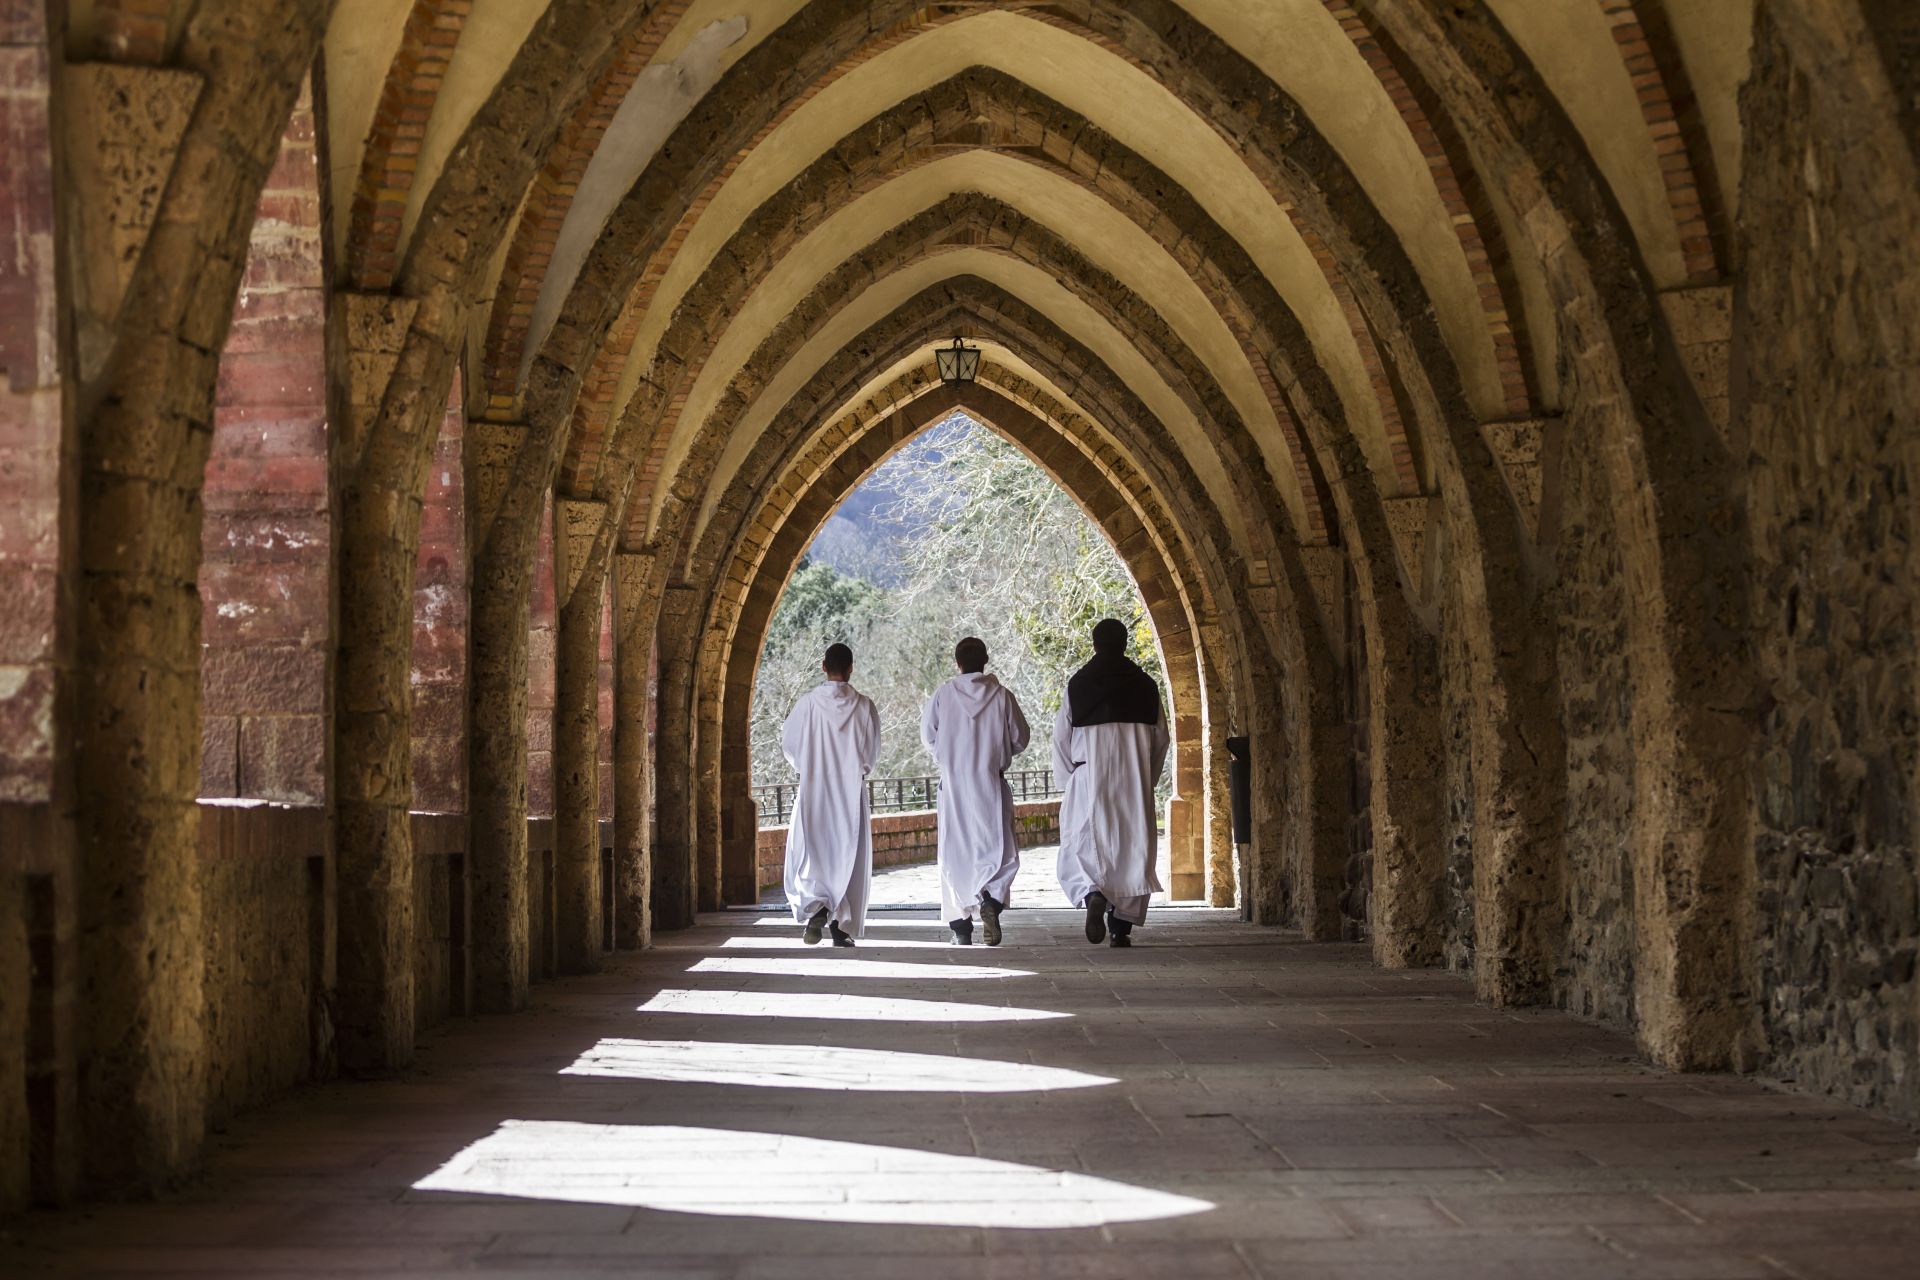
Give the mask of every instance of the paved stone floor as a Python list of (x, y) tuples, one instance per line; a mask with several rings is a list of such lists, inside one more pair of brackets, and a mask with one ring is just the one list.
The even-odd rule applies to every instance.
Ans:
[[(785, 920), (743, 912), (716, 915), (597, 976), (540, 986), (528, 1015), (464, 1020), (431, 1035), (404, 1079), (325, 1085), (243, 1120), (215, 1142), (206, 1177), (166, 1204), (35, 1215), (0, 1232), (0, 1274), (624, 1276), (684, 1280), (809, 1276), (880, 1280), (1049, 1277), (1843, 1277), (1920, 1275), (1920, 1181), (1912, 1132), (1855, 1111), (1728, 1077), (1667, 1075), (1637, 1063), (1626, 1039), (1553, 1012), (1500, 1013), (1477, 1004), (1456, 976), (1375, 971), (1357, 945), (1305, 945), (1202, 908), (1159, 910), (1131, 952), (1087, 947), (1073, 912), (1030, 909), (1010, 913), (1005, 947), (948, 948), (928, 914), (882, 913), (859, 950), (804, 949)], [(1015, 901), (1052, 902), (1035, 878)]]

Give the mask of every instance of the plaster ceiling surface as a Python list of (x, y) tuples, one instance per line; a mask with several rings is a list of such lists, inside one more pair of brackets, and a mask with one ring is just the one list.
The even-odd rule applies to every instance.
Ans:
[(605, 221), (670, 134), (718, 79), (732, 49), (747, 33), (747, 19), (739, 16), (703, 27), (674, 60), (652, 62), (642, 71), (620, 104), (581, 179), (553, 247), (532, 314), (519, 375), (521, 383)]
[(1593, 0), (1487, 0), (1488, 4), (1532, 63), (1581, 135), (1626, 214), (1648, 268), (1660, 288), (1684, 284), (1687, 273), (1657, 154), (1644, 124), (1632, 81), (1617, 51), (1606, 17)]
[(540, 0), (473, 0), (442, 83), (418, 153), (414, 180), (409, 189), (398, 244), (408, 245), (428, 194), (471, 121), (505, 73), (548, 5)]
[[(973, 249), (958, 249), (925, 259), (878, 281), (794, 352), (727, 434), (721, 454), (702, 482), (709, 498), (728, 483), (752, 445), (819, 368), (865, 331), (919, 292), (941, 282), (970, 274), (993, 284), (1032, 307), (1097, 356), (1142, 403), (1154, 421), (1142, 425), (1145, 430), (1165, 429), (1173, 445), (1186, 457), (1202, 487), (1223, 498), (1234, 490), (1192, 414), (1134, 346), (1053, 278), (1025, 263)], [(1223, 510), (1237, 549), (1245, 550), (1246, 533), (1230, 501)], [(684, 443), (664, 459), (664, 474), (674, 474), (685, 455)], [(660, 495), (656, 492), (649, 528), (658, 521)]]
[(410, 5), (389, 0), (337, 0), (323, 48), (325, 91), (327, 161), (335, 206), (332, 229), (335, 262), (345, 262), (351, 206), (383, 85), (401, 41)]
[(1742, 141), (1738, 94), (1750, 71), (1755, 0), (1667, 0), (1665, 11), (1706, 126), (1720, 197), (1729, 219), (1737, 212)]
[[(473, 0), (422, 142), (402, 227), (402, 245), (410, 237), (428, 193), (473, 118), (505, 73), (536, 22), (548, 7), (545, 0)], [(745, 19), (746, 32), (721, 52), (714, 71), (715, 79), (802, 6), (803, 0), (696, 0), (675, 24), (650, 61), (650, 65), (674, 62), (714, 23)], [(405, 5), (386, 1), (404, 13)], [(358, 0), (378, 5), (381, 0)]]
[(1472, 272), (1430, 167), (1380, 80), (1322, 0), (1181, 0), (1182, 6), (1253, 63), (1299, 103), (1313, 123), (1355, 175), (1401, 243), (1435, 305), (1442, 332), (1460, 364), (1469, 401), (1483, 417), (1503, 416), (1505, 411), (1493, 344)]
[(990, 195), (1045, 225), (1135, 292), (1187, 342), (1215, 377), (1265, 453), (1269, 467), (1297, 522), (1305, 515), (1290, 449), (1247, 359), (1227, 325), (1181, 266), (1134, 222), (1093, 193), (1053, 172), (1008, 155), (977, 151), (947, 157), (912, 170), (851, 203), (793, 248), (735, 315), (698, 377), (681, 419), (682, 430), (702, 421), (759, 342), (825, 278), (872, 240), (957, 191)]
[(643, 323), (614, 403), (625, 406), (674, 305), (751, 212), (857, 126), (910, 97), (975, 65), (1001, 70), (1087, 117), (1178, 181), (1244, 248), (1297, 315), (1334, 382), (1362, 440), (1383, 440), (1379, 409), (1346, 316), (1304, 241), (1230, 145), (1154, 81), (1117, 58), (1074, 36), (1006, 11), (993, 11), (933, 29), (876, 57), (829, 85), (754, 148), (704, 212), (672, 262)]

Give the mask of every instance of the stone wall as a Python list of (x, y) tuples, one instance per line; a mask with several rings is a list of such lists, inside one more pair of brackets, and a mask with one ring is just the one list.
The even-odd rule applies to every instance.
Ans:
[(252, 797), (294, 803), (318, 803), (325, 791), (330, 542), (327, 427), (325, 397), (325, 286), (319, 249), (321, 219), (311, 94), (302, 94), (258, 204), (241, 289), (221, 360), (211, 448), (204, 479), (199, 586), (202, 603), (202, 753), (200, 794), (204, 797)]
[[(933, 862), (937, 855), (937, 814), (933, 809), (903, 813), (875, 815), (870, 821), (873, 835), (873, 864), (876, 869)], [(1050, 800), (1015, 804), (1015, 842), (1023, 849), (1059, 843), (1058, 818), (1059, 800)], [(760, 887), (764, 890), (781, 885), (788, 826), (764, 827), (758, 833), (756, 845)]]
[(205, 1012), (208, 1072), (208, 1119), (213, 1124), (330, 1070), (331, 1023), (326, 1001), (325, 948), (327, 830), (323, 809), (242, 800), (202, 803), (200, 824), (202, 887), (205, 910)]
[(1599, 455), (1606, 433), (1606, 425), (1590, 416), (1570, 422), (1561, 470), (1563, 511), (1558, 531), (1558, 579), (1550, 594), (1558, 628), (1561, 715), (1566, 754), (1565, 909), (1567, 926), (1554, 997), (1572, 1012), (1632, 1026), (1635, 935), (1631, 848), (1634, 756), (1631, 734), (1631, 689), (1625, 616), (1628, 605), (1612, 495), (1608, 491)]
[(455, 379), (427, 477), (413, 603), (411, 754), (414, 808), (430, 812), (459, 813), (465, 811), (468, 611), (463, 456), (465, 414), (461, 380)]
[(1861, 67), (1797, 69), (1775, 22), (1762, 16), (1742, 105), (1747, 121), (1741, 223), (1746, 275), (1736, 314), (1735, 424), (1750, 460), (1748, 506), (1753, 555), (1760, 721), (1751, 754), (1760, 1008), (1772, 1070), (1801, 1084), (1920, 1118), (1920, 1006), (1914, 983), (1920, 912), (1916, 905), (1915, 780), (1920, 761), (1920, 720), (1915, 701), (1916, 408), (1920, 395), (1912, 342), (1920, 317), (1912, 286), (1914, 245), (1920, 244), (1911, 155), (1879, 151), (1870, 130), (1879, 112), (1846, 96), (1867, 91), (1879, 69), (1872, 51), (1855, 50)]
[(1470, 974), (1474, 971), (1475, 919), (1473, 864), (1474, 814), (1472, 719), (1473, 674), (1467, 642), (1458, 574), (1444, 574), (1441, 614), (1441, 742), (1444, 753), (1445, 880), (1442, 903), (1443, 953), (1449, 970)]
[(551, 817), (554, 812), (553, 728), (556, 687), (557, 632), (553, 511), (550, 493), (540, 518), (532, 588), (527, 665), (527, 813), (529, 817)]
[(0, 802), (44, 802), (51, 793), (54, 751), (55, 619), (62, 501), (60, 356), (50, 318), (55, 314), (54, 201), (48, 57), (44, 42), (45, 5), (12, 0), (0, 4), (0, 175), (0, 335), (0, 599), (7, 603), (0, 611)]

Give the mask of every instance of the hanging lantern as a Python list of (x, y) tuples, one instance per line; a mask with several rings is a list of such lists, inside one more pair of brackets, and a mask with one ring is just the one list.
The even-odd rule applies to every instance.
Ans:
[(981, 351), (976, 347), (968, 347), (957, 335), (951, 348), (937, 348), (935, 352), (938, 374), (944, 384), (969, 383), (975, 381), (979, 366)]

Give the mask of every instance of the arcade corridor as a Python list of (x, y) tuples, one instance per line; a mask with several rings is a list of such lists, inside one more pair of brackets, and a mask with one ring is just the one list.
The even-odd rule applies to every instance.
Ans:
[(1456, 975), (1373, 969), (1362, 947), (1306, 944), (1211, 909), (1165, 909), (1131, 953), (1086, 947), (1073, 912), (1016, 911), (1003, 948), (949, 948), (935, 922), (884, 912), (858, 951), (803, 950), (783, 918), (719, 913), (598, 975), (543, 986), (529, 1014), (449, 1023), (398, 1080), (324, 1086), (244, 1120), (215, 1142), (210, 1175), (173, 1202), (31, 1217), (23, 1245), (0, 1251), (0, 1271), (128, 1275), (550, 1275), (726, 1280), (818, 1274), (848, 1280), (1110, 1277), (1656, 1276), (1668, 1280), (1897, 1275), (1920, 1241), (1920, 1176), (1909, 1131), (1858, 1111), (1723, 1075), (1673, 1075), (1638, 1063), (1627, 1038), (1550, 1010), (1490, 1011)]

